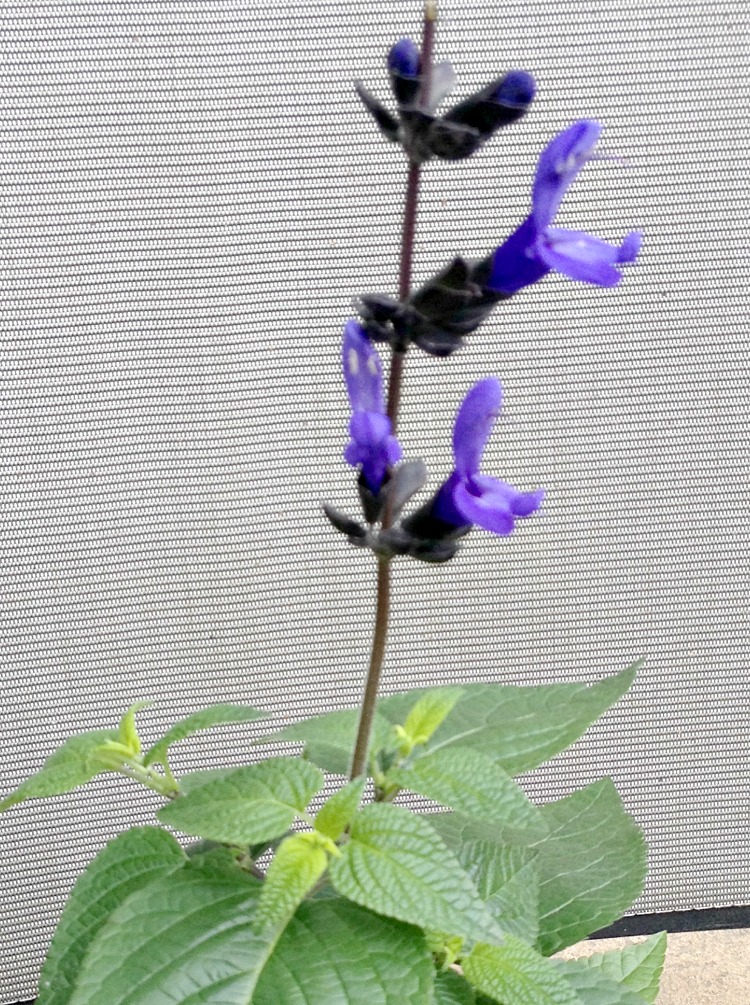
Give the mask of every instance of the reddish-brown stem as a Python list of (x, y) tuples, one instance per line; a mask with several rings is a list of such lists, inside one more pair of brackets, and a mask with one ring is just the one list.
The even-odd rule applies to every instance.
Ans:
[[(350, 773), (352, 779), (365, 773), (372, 729), (385, 652), (390, 606), (390, 559), (379, 557), (378, 562), (375, 622), (370, 660), (362, 702)], [(399, 274), (399, 300), (406, 301), (411, 289), (413, 253), (415, 238), (421, 164), (409, 160), (403, 219)], [(437, 13), (435, 0), (426, 0), (424, 16), (421, 55), (422, 84), (420, 94), (420, 103), (424, 108), (428, 103), (431, 74), (435, 24)], [(397, 427), (404, 367), (405, 350), (394, 348), (390, 366), (387, 411), (395, 435)], [(382, 521), (383, 530), (391, 526), (392, 518), (390, 507), (386, 506)]]
[(355, 778), (365, 773), (369, 746), (385, 650), (390, 602), (390, 560), (380, 558), (378, 562), (376, 614), (371, 655), (361, 707), (360, 717), (350, 773), (350, 778)]

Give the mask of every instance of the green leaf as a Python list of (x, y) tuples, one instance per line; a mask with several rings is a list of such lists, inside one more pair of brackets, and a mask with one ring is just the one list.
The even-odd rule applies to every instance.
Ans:
[(80, 969), (69, 1005), (206, 1005), (220, 1002), (224, 1005), (248, 1005), (259, 976), (273, 950), (275, 939), (253, 932), (252, 921), (260, 893), (261, 882), (237, 869), (234, 873), (202, 867), (189, 862), (184, 867), (132, 894), (109, 918), (92, 943)]
[(461, 975), (452, 970), (436, 974), (434, 988), (434, 1005), (475, 1005), (476, 1000), (473, 988)]
[(25, 781), (0, 804), (0, 812), (27, 799), (48, 797), (69, 792), (83, 785), (98, 775), (111, 769), (109, 763), (98, 755), (103, 744), (118, 741), (118, 732), (114, 730), (99, 730), (84, 733), (71, 737), (45, 761), (41, 769)]
[(626, 986), (610, 979), (602, 972), (577, 966), (581, 961), (569, 961), (555, 960), (550, 962), (554, 963), (560, 974), (574, 991), (581, 1005), (646, 1005), (645, 999)]
[(281, 842), (267, 871), (256, 916), (256, 929), (261, 930), (287, 922), (306, 895), (310, 892), (327, 868), (330, 852), (339, 852), (331, 840), (315, 832), (309, 832), (289, 836)]
[(624, 985), (650, 1005), (655, 1005), (659, 990), (659, 982), (664, 964), (667, 945), (667, 933), (663, 932), (652, 936), (642, 942), (630, 944), (619, 950), (596, 954), (568, 962), (575, 963), (575, 969), (597, 971), (617, 983)]
[(365, 785), (365, 778), (359, 778), (353, 780), (332, 795), (322, 806), (315, 817), (314, 826), (316, 830), (335, 841), (339, 838), (351, 821), (359, 808)]
[(183, 719), (170, 728), (168, 732), (149, 749), (144, 758), (144, 764), (147, 766), (153, 763), (166, 764), (169, 747), (178, 742), (200, 731), (214, 726), (246, 723), (268, 717), (266, 713), (249, 706), (230, 704), (217, 704), (198, 711)]
[(450, 807), (463, 815), (491, 822), (502, 828), (502, 838), (505, 842), (528, 844), (540, 839), (547, 833), (547, 827), (537, 807), (533, 805), (520, 787), (491, 757), (471, 748), (448, 747), (418, 758), (409, 766), (394, 769), (387, 774), (388, 781), (394, 781), (403, 787)]
[[(586, 729), (626, 692), (633, 682), (640, 661), (620, 673), (591, 685), (579, 683), (531, 686), (480, 684), (463, 686), (464, 693), (433, 736), (427, 748), (433, 750), (452, 745), (475, 748), (492, 757), (510, 774), (514, 776), (531, 770), (565, 749), (582, 735)], [(390, 722), (396, 724), (401, 722), (422, 692), (412, 691), (381, 699), (377, 711)]]
[(503, 1005), (522, 1003), (526, 1005), (581, 1005), (572, 987), (557, 971), (552, 962), (547, 960), (521, 941), (509, 935), (499, 947), (478, 943), (462, 961), (462, 969), (467, 980), (477, 989)]
[(544, 955), (550, 955), (583, 939), (592, 932), (613, 922), (631, 905), (641, 891), (647, 868), (646, 846), (642, 833), (633, 819), (624, 809), (611, 779), (602, 779), (558, 801), (539, 807), (549, 827), (549, 836), (536, 845), (538, 853), (540, 929), (539, 946)]
[(499, 845), (503, 844), (502, 829), (495, 823), (467, 817), (457, 813), (426, 813), (425, 817), (449, 847), (454, 850), (458, 849), (464, 844), (471, 841), (487, 841)]
[(432, 1005), (433, 965), (421, 930), (392, 919), (380, 917), (344, 899), (304, 901), (283, 934), (260, 979), (251, 1005)]
[(536, 852), (529, 849), (495, 844), (490, 841), (471, 841), (458, 848), (457, 856), (476, 886), (488, 910), (503, 930), (533, 945), (538, 935), (538, 881), (536, 869)]
[(187, 834), (228, 844), (245, 845), (267, 841), (284, 833), (298, 815), (303, 814), (310, 800), (323, 785), (324, 776), (315, 766), (298, 758), (273, 758), (257, 764), (233, 769), (209, 784), (205, 782), (161, 809), (157, 814), (159, 821)]
[(131, 894), (184, 864), (186, 856), (177, 843), (167, 832), (155, 827), (139, 827), (127, 831), (110, 842), (93, 860), (74, 886), (54, 935), (41, 973), (37, 1005), (68, 1005), (79, 969), (90, 944), (115, 909)]
[[(275, 733), (263, 737), (255, 743), (302, 741), (305, 745), (305, 756), (315, 764), (326, 771), (334, 774), (347, 775), (352, 757), (360, 711), (346, 709), (313, 717), (291, 725)], [(391, 733), (391, 727), (387, 720), (376, 714), (373, 721), (371, 748), (372, 753), (386, 743)]]
[(430, 690), (422, 694), (409, 713), (403, 725), (404, 732), (412, 744), (425, 744), (441, 724), (463, 694), (463, 689), (455, 687), (445, 687)]
[(335, 889), (342, 895), (376, 912), (428, 929), (434, 929), (470, 939), (498, 939), (502, 933), (486, 910), (476, 889), (456, 859), (424, 819), (400, 807), (381, 803), (368, 805), (356, 815), (351, 825), (349, 842), (343, 846), (341, 856), (330, 863), (330, 877)]

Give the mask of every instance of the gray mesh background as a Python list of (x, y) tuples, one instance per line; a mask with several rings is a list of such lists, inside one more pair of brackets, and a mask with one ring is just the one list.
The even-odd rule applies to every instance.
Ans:
[[(393, 39), (420, 30), (417, 0), (361, 4), (306, 0), (276, 4), (211, 0), (48, 3), (3, 3), (0, 171), (3, 354), (2, 792), (33, 771), (71, 729), (107, 726), (137, 697), (157, 702), (141, 716), (147, 740), (180, 714), (217, 699), (266, 706), (283, 721), (357, 700), (368, 652), (374, 563), (346, 546), (321, 518), (320, 499), (354, 510), (353, 475), (340, 461), (348, 415), (338, 368), (340, 330), (355, 292), (394, 289), (404, 162), (371, 127), (351, 88), (357, 76), (385, 98), (384, 54)], [(501, 376), (506, 407), (486, 457), (486, 469), (526, 488), (547, 487), (545, 513), (504, 541), (475, 531), (459, 559), (443, 569), (400, 563), (385, 683), (389, 690), (459, 680), (542, 682), (595, 679), (644, 654), (648, 660), (633, 693), (582, 741), (529, 782), (533, 795), (549, 800), (608, 772), (648, 834), (653, 864), (639, 912), (747, 903), (750, 896), (747, 814), (748, 707), (747, 326), (748, 19), (742, 4), (683, 0), (506, 0), (490, 5), (445, 0), (437, 56), (455, 62), (462, 96), (511, 65), (534, 71), (540, 90), (533, 112), (464, 165), (428, 165), (418, 228), (417, 280), (454, 254), (483, 255), (525, 215), (536, 156), (552, 133), (583, 115), (603, 120), (607, 150), (629, 161), (592, 164), (572, 190), (559, 221), (615, 239), (637, 225), (647, 233), (643, 257), (616, 291), (602, 291), (553, 276), (500, 307), (464, 352), (448, 362), (409, 355), (402, 432), (408, 455), (425, 457), (437, 482), (449, 469), (450, 422), (465, 388), (489, 372)], [(114, 833), (151, 817), (156, 802), (125, 782), (105, 781), (68, 797), (21, 806), (2, 818), (2, 1002), (30, 996), (54, 920), (79, 869)], [(245, 757), (251, 728), (224, 731), (224, 747), (183, 745), (179, 769)]]

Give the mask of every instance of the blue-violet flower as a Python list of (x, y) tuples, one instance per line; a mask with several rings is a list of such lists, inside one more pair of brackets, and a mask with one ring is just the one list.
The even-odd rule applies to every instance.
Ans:
[(560, 133), (546, 146), (539, 159), (533, 188), (531, 213), (515, 232), (494, 252), (487, 288), (508, 295), (540, 279), (553, 269), (577, 280), (607, 287), (616, 285), (622, 276), (615, 265), (634, 262), (640, 249), (642, 235), (636, 231), (629, 233), (618, 247), (583, 232), (553, 227), (552, 221), (568, 188), (586, 162), (594, 156), (593, 151), (601, 133), (601, 125), (596, 121), (580, 120)]
[(501, 407), (502, 389), (499, 380), (491, 376), (479, 382), (470, 389), (460, 407), (455, 420), (453, 439), (455, 470), (437, 493), (433, 507), (433, 515), (457, 528), (475, 524), (498, 535), (508, 535), (513, 531), (515, 518), (529, 516), (539, 509), (544, 496), (543, 490), (522, 493), (509, 484), (480, 473), (481, 457)]
[(388, 467), (400, 460), (402, 451), (397, 439), (392, 434), (391, 421), (385, 413), (383, 400), (381, 364), (378, 354), (356, 320), (350, 320), (345, 324), (342, 356), (343, 372), (352, 411), (349, 429), (351, 440), (343, 452), (346, 462), (355, 467), (360, 467), (365, 484), (372, 493), (377, 495), (385, 479)]

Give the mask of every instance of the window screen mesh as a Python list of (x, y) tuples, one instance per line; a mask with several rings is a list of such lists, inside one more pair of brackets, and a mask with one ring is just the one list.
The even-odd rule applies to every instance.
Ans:
[[(385, 99), (384, 53), (396, 37), (419, 32), (419, 2), (177, 2), (35, 3), (4, 5), (0, 160), (4, 447), (2, 791), (32, 772), (72, 729), (110, 726), (133, 699), (155, 700), (142, 717), (145, 738), (199, 705), (228, 699), (261, 705), (285, 721), (357, 700), (371, 631), (373, 561), (346, 546), (321, 517), (320, 500), (354, 511), (353, 474), (340, 462), (348, 415), (338, 365), (340, 331), (354, 293), (393, 292), (405, 164), (370, 124), (351, 87), (357, 76)], [(547, 487), (545, 511), (507, 540), (474, 532), (457, 560), (441, 569), (400, 562), (385, 679), (387, 690), (452, 681), (544, 682), (594, 679), (644, 655), (646, 664), (632, 693), (579, 743), (528, 782), (534, 797), (553, 799), (608, 773), (648, 835), (653, 863), (638, 912), (747, 903), (750, 896), (747, 814), (748, 707), (747, 310), (748, 21), (742, 4), (680, 0), (503, 0), (489, 5), (445, 0), (436, 54), (455, 63), (461, 97), (510, 66), (534, 71), (540, 88), (533, 111), (468, 162), (427, 166), (418, 226), (416, 279), (425, 278), (457, 252), (482, 256), (526, 215), (535, 158), (548, 137), (577, 117), (601, 118), (610, 160), (589, 165), (570, 193), (558, 222), (616, 240), (635, 226), (647, 234), (642, 258), (616, 290), (603, 292), (553, 276), (499, 307), (462, 353), (447, 361), (409, 354), (402, 427), (407, 455), (425, 457), (435, 483), (448, 472), (451, 417), (468, 384), (492, 372), (504, 380), (506, 407), (486, 455), (486, 469), (524, 488)], [(68, 797), (20, 806), (3, 818), (1, 1001), (33, 996), (40, 961), (67, 892), (83, 863), (117, 831), (151, 819), (156, 802), (125, 782), (103, 781)], [(219, 732), (223, 748), (192, 741), (176, 753), (177, 769), (238, 760), (260, 729)]]

